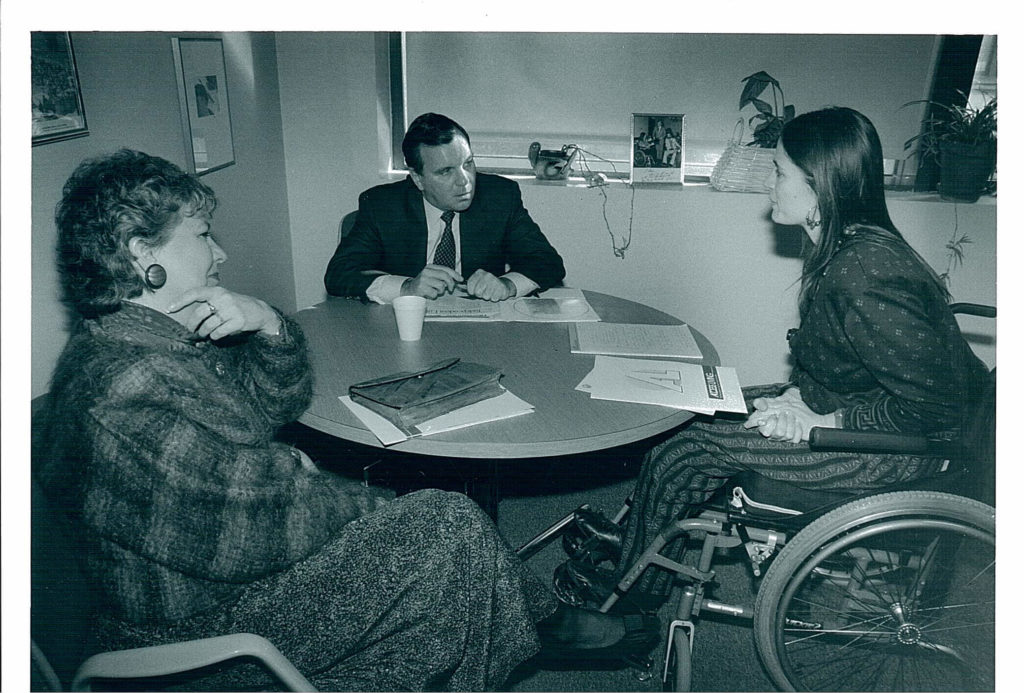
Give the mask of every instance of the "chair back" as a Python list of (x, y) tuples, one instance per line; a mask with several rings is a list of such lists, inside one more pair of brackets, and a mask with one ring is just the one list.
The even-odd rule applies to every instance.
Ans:
[[(30, 631), (34, 648), (32, 674), (33, 690), (46, 690), (54, 686), (46, 671), (47, 663), (63, 687), (69, 685), (76, 669), (91, 652), (87, 647), (95, 602), (92, 586), (79, 567), (77, 556), (78, 549), (70, 539), (66, 522), (51, 506), (34, 478), (31, 493), (31, 580)], [(39, 656), (45, 656), (46, 663), (39, 661)]]
[[(90, 653), (88, 644), (95, 603), (94, 589), (80, 568), (78, 557), (79, 549), (72, 540), (68, 522), (60, 511), (48, 500), (35, 476), (35, 462), (34, 458), (31, 485), (31, 516), (30, 569), (31, 574), (30, 629), (32, 644), (32, 658), (31, 681), (33, 690), (67, 689), (78, 666)], [(33, 443), (38, 435), (39, 412), (42, 408), (43, 398), (37, 398), (33, 403)]]
[(971, 482), (963, 494), (995, 507), (996, 485), (996, 370), (992, 369), (983, 389), (977, 397), (977, 404), (966, 424), (965, 449)]
[(339, 223), (338, 230), (338, 243), (340, 244), (343, 239), (349, 234), (354, 226), (358, 213), (357, 211), (353, 211), (344, 216)]
[[(966, 466), (971, 480), (962, 493), (982, 502), (995, 506), (996, 446), (996, 372), (994, 367), (983, 382), (980, 391), (971, 393), (973, 406), (964, 425), (963, 447)], [(956, 315), (970, 315), (994, 319), (998, 316), (996, 306), (967, 302), (950, 303), (950, 311)]]

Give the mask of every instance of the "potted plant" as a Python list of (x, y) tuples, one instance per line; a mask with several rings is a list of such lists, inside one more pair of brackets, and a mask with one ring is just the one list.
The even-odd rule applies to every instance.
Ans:
[(919, 155), (936, 157), (939, 167), (939, 191), (942, 198), (960, 201), (974, 202), (986, 188), (996, 165), (997, 123), (997, 98), (993, 98), (979, 108), (972, 106), (961, 92), (965, 102), (962, 106), (941, 104), (926, 100), (909, 102), (905, 105), (916, 103), (927, 103), (932, 106), (932, 115), (926, 119), (921, 133), (906, 141), (905, 150), (919, 142)]
[[(762, 121), (753, 129), (753, 140), (749, 144), (765, 148), (775, 148), (781, 134), (784, 124), (795, 116), (795, 106), (785, 104), (784, 95), (779, 82), (762, 70), (743, 79), (744, 85), (738, 108), (742, 110), (747, 104), (752, 105), (759, 111), (747, 121), (750, 126), (756, 121)], [(769, 85), (772, 91), (772, 104), (759, 98)]]
[[(739, 103), (740, 110), (751, 104), (758, 111), (746, 121), (750, 125), (754, 125), (751, 142), (742, 145), (744, 122), (742, 115), (738, 121), (731, 140), (716, 164), (710, 177), (711, 187), (721, 191), (751, 192), (766, 193), (765, 181), (773, 170), (773, 151), (781, 135), (784, 124), (795, 116), (795, 106), (785, 104), (784, 94), (778, 81), (766, 72), (760, 71), (742, 79), (744, 84)], [(771, 87), (771, 102), (761, 98), (767, 87)]]

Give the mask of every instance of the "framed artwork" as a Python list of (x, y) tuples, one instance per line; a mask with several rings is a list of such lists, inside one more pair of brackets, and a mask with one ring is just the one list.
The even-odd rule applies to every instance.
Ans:
[(189, 170), (198, 176), (235, 164), (228, 90), (222, 40), (205, 38), (171, 38), (178, 81), (179, 102)]
[(685, 144), (685, 116), (681, 114), (664, 114), (634, 113), (632, 117), (631, 142), (632, 159), (631, 164), (631, 182), (668, 183), (682, 184), (683, 180)]
[(71, 40), (69, 32), (32, 32), (31, 37), (32, 134), (32, 146), (40, 144), (89, 135)]

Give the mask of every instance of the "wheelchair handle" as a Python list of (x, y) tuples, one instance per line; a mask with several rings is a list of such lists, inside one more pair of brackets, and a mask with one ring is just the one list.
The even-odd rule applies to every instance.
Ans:
[(814, 450), (835, 450), (857, 452), (899, 453), (920, 455), (937, 453), (937, 444), (945, 444), (940, 441), (932, 441), (922, 436), (913, 436), (897, 433), (866, 431), (854, 431), (842, 429), (815, 427), (809, 431), (809, 446)]
[(950, 310), (955, 314), (963, 314), (972, 315), (989, 318), (996, 318), (996, 307), (989, 305), (980, 304), (965, 302), (950, 303)]

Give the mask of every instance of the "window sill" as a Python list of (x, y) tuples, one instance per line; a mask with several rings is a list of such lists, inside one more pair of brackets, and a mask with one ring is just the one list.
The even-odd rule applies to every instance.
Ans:
[[(538, 179), (532, 174), (517, 170), (479, 167), (479, 172), (503, 176), (526, 186), (558, 187), (584, 189), (599, 186), (592, 186), (581, 176), (572, 175), (564, 180), (546, 180)], [(711, 187), (709, 177), (705, 175), (685, 175), (683, 184), (673, 183), (657, 183), (639, 182), (631, 185), (642, 190), (703, 189), (716, 193), (737, 194), (735, 191), (718, 191)], [(916, 192), (904, 186), (886, 186), (885, 191), (888, 201), (955, 204), (956, 201), (943, 199), (937, 192)], [(404, 179), (408, 172), (404, 170), (389, 170), (384, 177), (391, 182)], [(965, 204), (996, 205), (996, 194), (982, 195), (975, 203), (961, 202)], [(613, 186), (630, 184), (628, 177), (608, 177), (606, 185)], [(765, 195), (768, 191), (762, 192), (741, 192), (741, 194)]]

